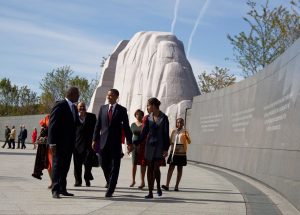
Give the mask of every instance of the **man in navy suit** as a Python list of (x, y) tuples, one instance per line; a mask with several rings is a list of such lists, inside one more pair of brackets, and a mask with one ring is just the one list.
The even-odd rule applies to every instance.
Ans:
[(74, 149), (76, 132), (76, 125), (78, 121), (78, 112), (74, 103), (78, 101), (79, 96), (79, 92), (78, 88), (74, 87), (70, 87), (67, 91), (65, 99), (56, 103), (52, 109), (50, 116), (48, 131), (48, 144), (49, 144), (53, 154), (52, 185), (52, 197), (57, 199), (60, 198), (60, 194), (66, 196), (73, 196), (73, 194), (67, 192), (66, 187), (67, 183), (66, 179), (70, 166), (72, 154)]
[(108, 105), (101, 105), (98, 118), (94, 132), (93, 139), (93, 143), (92, 145), (95, 150), (97, 142), (100, 142), (100, 146), (101, 166), (103, 170), (105, 178), (107, 182), (107, 189), (105, 197), (112, 197), (115, 190), (118, 179), (119, 172), (121, 160), (122, 156), (123, 156), (121, 140), (122, 138), (122, 129), (124, 129), (125, 136), (128, 143), (131, 144), (132, 142), (132, 133), (130, 129), (129, 124), (127, 112), (126, 108), (116, 103), (119, 96), (118, 90), (114, 89), (110, 89), (107, 94)]

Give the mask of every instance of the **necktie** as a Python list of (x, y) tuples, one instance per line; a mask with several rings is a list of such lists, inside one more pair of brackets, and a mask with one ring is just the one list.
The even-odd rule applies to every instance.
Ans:
[(112, 112), (113, 114), (112, 110), (113, 106), (111, 105), (109, 109), (108, 114), (109, 122), (111, 122), (112, 118)]
[(75, 122), (76, 119), (76, 112), (75, 108), (76, 108), (74, 104), (72, 104), (72, 109), (71, 107), (72, 110), (72, 112), (73, 116)]

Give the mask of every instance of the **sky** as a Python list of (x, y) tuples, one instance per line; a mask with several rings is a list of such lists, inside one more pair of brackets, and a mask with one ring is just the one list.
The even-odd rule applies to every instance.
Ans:
[[(9, 78), (13, 84), (20, 86), (27, 86), (35, 92), (40, 93), (40, 83), (47, 73), (59, 67), (70, 66), (74, 73), (90, 80), (95, 79), (101, 70), (100, 65), (102, 57), (108, 56), (113, 50), (119, 41), (131, 39), (136, 32), (143, 31), (156, 31), (171, 32), (184, 43), (186, 54), (192, 66), (195, 77), (204, 71), (210, 72), (216, 66), (229, 68), (231, 73), (239, 77), (241, 73), (237, 65), (233, 60), (233, 49), (227, 37), (228, 34), (235, 35), (242, 31), (246, 31), (250, 28), (243, 19), (249, 9), (246, 4), (246, 0), (105, 0), (0, 0), (0, 79)], [(288, 5), (289, 0), (270, 0), (271, 6)]]

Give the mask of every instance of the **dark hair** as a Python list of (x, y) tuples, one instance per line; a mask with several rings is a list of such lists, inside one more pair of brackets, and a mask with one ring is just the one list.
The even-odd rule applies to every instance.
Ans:
[(137, 109), (134, 114), (135, 118), (137, 114), (140, 113), (141, 113), (142, 117), (144, 116), (144, 112), (142, 111), (143, 110)]
[(182, 118), (178, 118), (177, 117), (176, 122), (179, 120), (183, 123), (184, 123), (184, 119)]
[(79, 89), (76, 87), (73, 86), (69, 88), (68, 89), (66, 92), (66, 97), (69, 98), (73, 96), (75, 94), (79, 94)]
[(119, 95), (119, 91), (117, 89), (113, 89), (113, 88), (108, 91), (110, 91), (115, 95), (118, 97)]
[(161, 103), (157, 98), (153, 97), (149, 99), (148, 100), (148, 104), (153, 105), (158, 108), (159, 108), (159, 107)]

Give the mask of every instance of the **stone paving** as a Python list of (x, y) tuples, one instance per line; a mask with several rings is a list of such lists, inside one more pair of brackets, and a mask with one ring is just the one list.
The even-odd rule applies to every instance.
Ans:
[[(73, 197), (63, 197), (60, 199), (53, 199), (50, 190), (46, 189), (49, 184), (49, 178), (46, 169), (42, 180), (37, 180), (31, 176), (35, 157), (35, 152), (30, 145), (26, 150), (14, 149), (0, 149), (0, 214), (108, 214), (112, 215), (117, 214), (210, 214), (218, 214), (241, 215), (246, 214), (246, 206), (244, 198), (240, 191), (232, 182), (221, 175), (200, 166), (190, 164), (184, 168), (183, 177), (180, 186), (180, 192), (173, 191), (176, 174), (176, 168), (171, 183), (170, 191), (164, 192), (162, 197), (155, 196), (153, 200), (145, 200), (144, 197), (147, 193), (147, 187), (140, 191), (137, 187), (139, 182), (139, 173), (137, 173), (137, 184), (132, 188), (128, 187), (131, 182), (131, 160), (128, 156), (122, 159), (120, 175), (116, 191), (113, 198), (108, 199), (104, 197), (105, 193), (105, 182), (101, 168), (93, 168), (93, 174), (95, 179), (91, 182), (92, 187), (74, 187), (73, 164), (70, 169), (68, 177), (68, 191), (76, 195)], [(167, 167), (162, 167), (162, 184), (165, 183)]]

